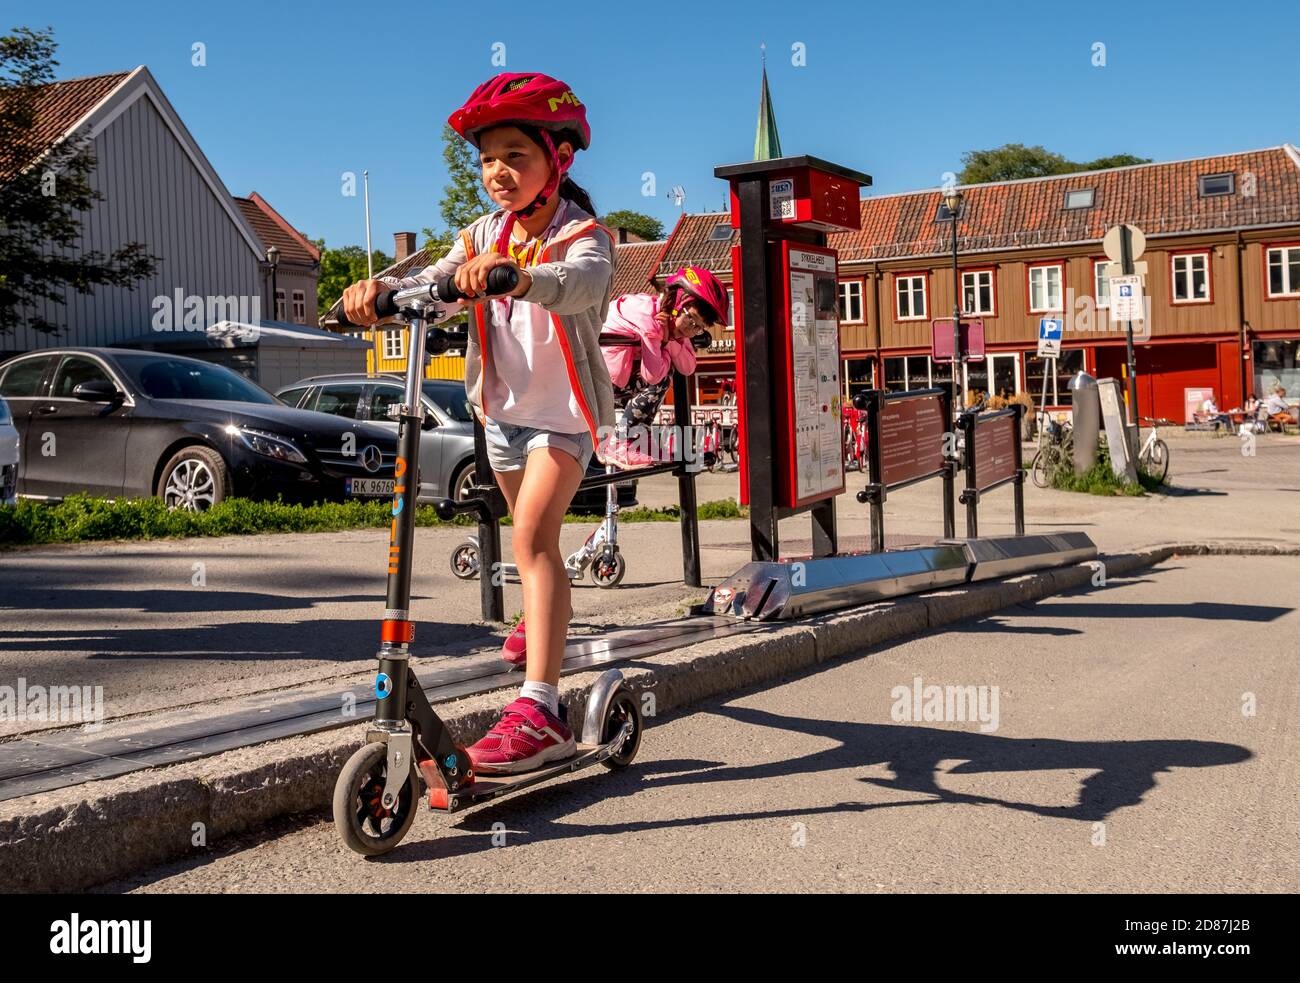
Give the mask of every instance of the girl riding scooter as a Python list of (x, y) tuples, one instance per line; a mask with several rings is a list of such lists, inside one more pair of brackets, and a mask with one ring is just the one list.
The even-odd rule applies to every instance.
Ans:
[[(466, 396), (485, 429), (491, 466), (513, 518), (513, 549), (523, 586), (525, 615), (532, 641), (521, 695), (504, 708), (498, 723), (468, 751), (477, 772), (525, 772), (576, 754), (576, 740), (560, 709), (558, 685), (570, 613), (570, 585), (559, 547), (561, 522), (593, 452), (598, 423), (614, 417), (612, 387), (597, 341), (607, 312), (614, 260), (611, 234), (594, 220), (591, 199), (566, 174), (575, 152), (590, 146), (585, 108), (565, 83), (537, 73), (501, 74), (480, 85), (448, 123), (479, 150), (484, 187), (499, 209), (469, 225), (443, 260), (401, 281), (364, 280), (344, 293), (345, 314), (356, 324), (374, 324), (374, 299), (382, 290), (425, 283), (453, 273), (457, 288), (474, 297), (476, 330), (470, 330), (466, 358)], [(488, 272), (500, 265), (517, 269), (519, 284), (507, 298), (484, 301)]]

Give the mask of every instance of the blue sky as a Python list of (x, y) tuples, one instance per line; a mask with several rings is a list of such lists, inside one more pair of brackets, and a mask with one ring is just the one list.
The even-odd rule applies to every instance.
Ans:
[[(688, 212), (722, 208), (726, 191), (712, 167), (751, 157), (760, 83), (760, 41), (768, 44), (768, 70), (784, 152), (811, 154), (873, 174), (875, 194), (938, 185), (945, 171), (958, 171), (962, 151), (1013, 142), (1040, 144), (1078, 160), (1122, 152), (1166, 160), (1275, 145), (1300, 138), (1294, 114), (1295, 66), (1300, 60), (1292, 5), (1266, 0), (1242, 8), (1218, 3), (916, 3), (732, 2), (672, 4), (564, 3), (377, 5), (232, 0), (200, 9), (185, 3), (20, 2), (7, 4), (3, 26), (54, 27), (62, 79), (148, 66), (233, 194), (261, 193), (298, 227), (332, 246), (365, 242), (362, 200), (341, 195), (341, 174), (370, 168), (374, 244), (391, 253), (393, 231), (440, 227), (437, 204), (444, 182), (440, 126), (477, 83), (502, 69), (492, 66), (493, 45), (504, 44), (507, 71), (539, 70), (566, 79), (588, 107), (594, 143), (572, 172), (602, 212), (625, 207), (652, 214), (670, 228), (678, 209), (665, 197), (673, 184), (685, 187)], [(657, 197), (642, 197), (642, 173), (656, 174)], [(206, 45), (207, 67), (191, 66), (193, 43)], [(795, 43), (805, 46), (806, 66), (791, 64)], [(1093, 66), (1096, 42), (1105, 44), (1105, 67)]]

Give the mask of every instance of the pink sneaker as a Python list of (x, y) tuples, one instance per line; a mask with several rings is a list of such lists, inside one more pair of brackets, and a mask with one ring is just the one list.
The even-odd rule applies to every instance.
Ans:
[(513, 666), (524, 666), (527, 660), (526, 651), (525, 622), (522, 617), (513, 632), (506, 640), (502, 649), (502, 659)]
[(549, 762), (572, 757), (576, 752), (576, 742), (572, 731), (563, 720), (551, 713), (546, 706), (530, 698), (520, 697), (505, 708), (499, 721), (481, 740), (467, 749), (476, 772), (483, 774), (512, 774), (534, 770)]
[[(503, 660), (513, 667), (524, 667), (527, 662), (525, 619), (521, 618), (518, 624), (503, 645), (501, 656)], [(573, 620), (573, 612), (571, 607), (569, 621)]]

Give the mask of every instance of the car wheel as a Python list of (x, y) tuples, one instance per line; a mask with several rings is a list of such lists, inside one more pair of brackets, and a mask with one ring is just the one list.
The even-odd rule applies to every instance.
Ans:
[(470, 489), (476, 482), (476, 474), (473, 462), (464, 464), (456, 474), (451, 483), (452, 491), (453, 500), (461, 500), (469, 497)]
[(228, 498), (230, 487), (229, 473), (224, 459), (213, 449), (200, 445), (193, 445), (181, 449), (168, 460), (161, 473), (156, 494), (169, 509), (182, 509), (192, 511), (204, 511)]

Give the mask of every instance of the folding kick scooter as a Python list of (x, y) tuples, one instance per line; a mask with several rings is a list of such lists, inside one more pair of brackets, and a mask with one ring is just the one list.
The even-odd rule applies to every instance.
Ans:
[[(601, 674), (588, 697), (581, 739), (574, 757), (522, 774), (476, 776), (466, 749), (457, 744), (429, 702), (409, 662), (415, 633), (409, 610), (423, 409), (420, 391), (426, 352), (441, 354), (459, 339), (449, 331), (424, 326), (444, 315), (441, 305), (464, 299), (448, 275), (435, 284), (382, 293), (375, 301), (379, 318), (395, 317), (408, 326), (408, 364), (400, 420), (388, 560), (387, 591), (375, 681), (376, 706), (365, 744), (347, 761), (337, 780), (333, 797), (333, 815), (340, 838), (353, 851), (368, 856), (382, 855), (397, 846), (412, 826), (423, 780), (430, 809), (451, 813), (599, 763), (612, 770), (631, 764), (639, 748), (643, 724), (638, 702), (623, 684), (623, 674), (614, 668)], [(517, 271), (500, 266), (489, 273), (487, 294), (505, 294), (517, 285)], [(452, 502), (442, 502), (438, 512), (456, 511)], [(477, 508), (488, 508), (480, 497)], [(351, 326), (341, 314), (340, 324)]]

